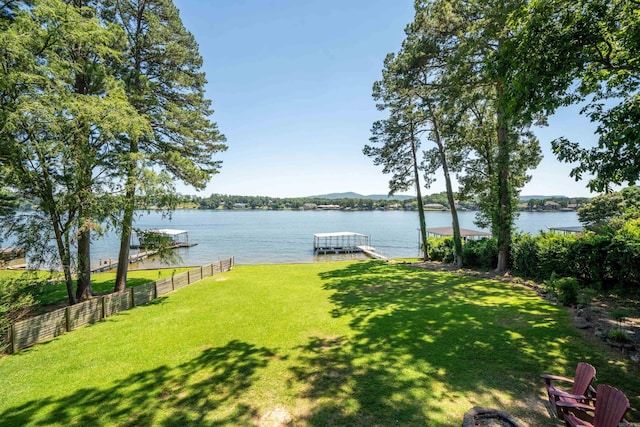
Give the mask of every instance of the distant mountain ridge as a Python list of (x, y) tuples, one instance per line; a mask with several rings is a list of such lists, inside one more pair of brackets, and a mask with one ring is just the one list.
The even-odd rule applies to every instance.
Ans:
[(306, 197), (308, 198), (327, 199), (331, 200), (338, 199), (354, 199), (377, 200), (406, 200), (415, 198), (415, 196), (403, 195), (395, 195), (390, 197), (387, 195), (363, 195), (353, 192), (346, 192), (342, 193), (333, 193), (321, 195), (315, 195)]

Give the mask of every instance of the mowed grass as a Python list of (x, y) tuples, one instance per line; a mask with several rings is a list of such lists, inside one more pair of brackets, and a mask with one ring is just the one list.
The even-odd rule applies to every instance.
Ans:
[(544, 411), (541, 372), (572, 376), (577, 361), (588, 361), (598, 368), (598, 380), (621, 388), (632, 401), (631, 419), (638, 419), (636, 410), (640, 402), (640, 372), (637, 366), (597, 343), (589, 343), (571, 326), (566, 310), (544, 301), (526, 287), (372, 261), (279, 265), (236, 266), (232, 271), (208, 278), (150, 303), (0, 360), (0, 425), (173, 426), (196, 425), (239, 425), (380, 426), (395, 425), (460, 426), (464, 413), (473, 406), (488, 406), (505, 410), (534, 426), (560, 426)]

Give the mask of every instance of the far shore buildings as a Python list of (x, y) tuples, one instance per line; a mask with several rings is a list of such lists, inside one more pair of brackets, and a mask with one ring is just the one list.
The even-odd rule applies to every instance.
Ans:
[(543, 205), (536, 204), (532, 204), (529, 202), (523, 202), (519, 203), (518, 207), (520, 211), (541, 212), (573, 212), (578, 210), (582, 205), (577, 203), (568, 203), (565, 208), (562, 204), (551, 200), (546, 200)]

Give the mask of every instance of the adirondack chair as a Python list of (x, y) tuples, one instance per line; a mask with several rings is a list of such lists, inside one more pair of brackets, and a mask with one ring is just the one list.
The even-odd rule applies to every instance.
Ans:
[[(625, 422), (624, 417), (628, 409), (630, 408), (629, 401), (622, 391), (605, 384), (599, 384), (597, 388), (597, 396), (595, 399), (595, 407), (578, 402), (558, 401), (557, 406), (561, 408), (566, 425), (570, 427), (584, 426), (585, 427), (618, 427), (621, 422)], [(575, 417), (576, 409), (580, 415), (584, 411), (593, 411), (594, 415), (592, 423)]]
[[(563, 401), (576, 402), (588, 404), (591, 401), (584, 397), (595, 397), (596, 390), (591, 385), (596, 375), (596, 369), (591, 364), (584, 362), (579, 362), (577, 366), (575, 376), (573, 380), (562, 376), (543, 374), (540, 376), (545, 380), (549, 401), (553, 410), (560, 419), (563, 419), (563, 412), (557, 408), (557, 401)], [(563, 390), (556, 387), (553, 382), (561, 381), (571, 385), (571, 391), (569, 392)]]

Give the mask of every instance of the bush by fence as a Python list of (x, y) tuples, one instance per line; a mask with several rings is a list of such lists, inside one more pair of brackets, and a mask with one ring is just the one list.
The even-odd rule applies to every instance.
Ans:
[(147, 284), (130, 288), (120, 292), (105, 295), (70, 306), (17, 322), (11, 325), (6, 342), (8, 351), (14, 353), (32, 345), (49, 340), (64, 333), (95, 322), (123, 311), (149, 302), (163, 295), (215, 274), (231, 270), (234, 264), (234, 258), (206, 265), (169, 277), (164, 278)]

